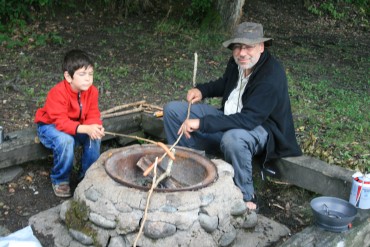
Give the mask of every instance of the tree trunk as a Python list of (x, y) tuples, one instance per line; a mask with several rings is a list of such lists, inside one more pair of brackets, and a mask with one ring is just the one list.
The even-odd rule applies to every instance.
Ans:
[(239, 24), (241, 18), (243, 13), (242, 10), (245, 0), (217, 0), (217, 9), (220, 14), (225, 30), (229, 31), (233, 30), (236, 25)]

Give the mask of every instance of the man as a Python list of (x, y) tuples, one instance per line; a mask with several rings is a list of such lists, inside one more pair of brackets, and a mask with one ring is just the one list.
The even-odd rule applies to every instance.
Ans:
[[(279, 63), (269, 52), (265, 47), (270, 45), (271, 39), (263, 37), (263, 28), (261, 24), (245, 22), (238, 25), (231, 39), (224, 42), (223, 46), (232, 50), (232, 56), (229, 61), (223, 76), (218, 79), (198, 86), (189, 90), (187, 96), (187, 101), (192, 103), (189, 119), (186, 119), (188, 104), (184, 102), (171, 102), (164, 107), (164, 126), (167, 138), (169, 144), (173, 144), (182, 132), (186, 138), (181, 138), (178, 145), (210, 151), (220, 148), (226, 161), (232, 164), (235, 172), (234, 181), (241, 191), (248, 210), (254, 210), (258, 207), (253, 185), (252, 170), (252, 158), (256, 155), (262, 155), (264, 162), (274, 159), (289, 156), (301, 156), (301, 151), (296, 141), (288, 91), (287, 80), (283, 67)], [(222, 108), (218, 109), (205, 104), (193, 104), (209, 97), (222, 97)]]

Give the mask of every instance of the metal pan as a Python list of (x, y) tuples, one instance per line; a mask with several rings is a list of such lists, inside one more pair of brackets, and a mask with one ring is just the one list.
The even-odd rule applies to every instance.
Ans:
[(357, 209), (353, 205), (346, 201), (342, 199), (333, 197), (324, 197), (326, 196), (313, 199), (310, 204), (314, 215), (315, 223), (320, 227), (326, 230), (336, 232), (342, 232), (347, 230), (352, 227), (352, 223), (357, 213)]

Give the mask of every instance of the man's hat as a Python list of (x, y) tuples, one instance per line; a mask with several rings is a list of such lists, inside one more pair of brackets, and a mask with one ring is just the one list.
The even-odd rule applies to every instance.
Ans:
[(272, 38), (269, 38), (263, 37), (263, 27), (262, 25), (258, 23), (248, 22), (243, 22), (237, 26), (231, 39), (224, 42), (223, 41), (223, 46), (227, 48), (232, 49), (232, 45), (236, 43), (244, 44), (249, 45), (253, 45), (258, 43), (267, 42), (264, 44), (267, 46), (271, 45)]

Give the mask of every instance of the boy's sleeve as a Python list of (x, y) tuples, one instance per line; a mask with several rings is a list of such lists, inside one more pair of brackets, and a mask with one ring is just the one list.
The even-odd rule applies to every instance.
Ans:
[(96, 87), (92, 85), (91, 90), (89, 97), (90, 97), (89, 102), (90, 104), (88, 112), (86, 114), (86, 118), (83, 124), (102, 124), (101, 115), (98, 104), (98, 91)]
[(47, 98), (47, 102), (45, 104), (45, 109), (49, 116), (52, 120), (58, 130), (62, 131), (71, 135), (75, 135), (77, 127), (80, 123), (69, 118), (68, 112), (70, 103), (67, 96), (61, 92), (57, 88), (53, 88), (49, 93)]

